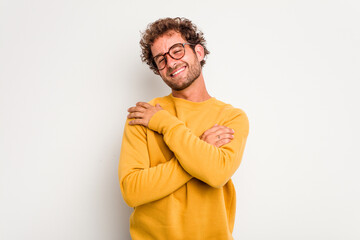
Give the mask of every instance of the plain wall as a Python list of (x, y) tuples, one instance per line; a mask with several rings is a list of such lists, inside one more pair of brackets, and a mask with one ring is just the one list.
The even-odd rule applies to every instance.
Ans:
[(52, 1), (0, 0), (0, 239), (8, 240), (29, 239), (35, 240), (56, 239), (129, 239), (129, 217), (132, 210), (123, 201), (119, 187), (117, 171), (123, 130), (128, 108), (138, 101), (147, 101), (170, 93), (169, 88), (140, 61), (140, 34), (150, 22), (162, 17), (182, 16), (193, 20), (204, 33), (211, 53), (203, 70), (209, 94), (246, 111), (250, 121), (250, 133), (241, 166), (233, 177), (237, 192), (237, 213), (233, 237), (237, 239), (247, 240), (360, 239), (359, 136), (360, 26), (360, 1), (308, 1), (261, 0), (243, 1), (134, 1), (74, 0)]

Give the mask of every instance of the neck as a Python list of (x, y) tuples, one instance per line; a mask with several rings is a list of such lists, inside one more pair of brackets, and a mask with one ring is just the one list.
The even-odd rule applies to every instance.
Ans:
[(201, 73), (199, 77), (188, 87), (187, 88), (180, 91), (172, 90), (172, 95), (175, 97), (195, 102), (201, 102), (210, 99), (211, 97), (208, 93), (206, 88), (204, 79), (202, 73)]

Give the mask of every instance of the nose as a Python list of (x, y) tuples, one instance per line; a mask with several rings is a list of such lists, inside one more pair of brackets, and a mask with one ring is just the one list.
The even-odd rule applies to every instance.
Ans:
[(165, 55), (166, 61), (166, 63), (168, 67), (173, 68), (176, 66), (178, 60), (174, 59), (168, 54)]

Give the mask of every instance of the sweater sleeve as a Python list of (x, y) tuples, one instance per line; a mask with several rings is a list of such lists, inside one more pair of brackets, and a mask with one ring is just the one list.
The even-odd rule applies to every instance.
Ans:
[(213, 187), (218, 188), (226, 184), (239, 166), (242, 158), (249, 129), (249, 124), (247, 116), (242, 110), (234, 108), (228, 116), (224, 125), (235, 130), (234, 138), (231, 142), (226, 144), (219, 148), (207, 143), (191, 132), (182, 121), (165, 110), (158, 111), (151, 117), (149, 124), (149, 128), (162, 134), (165, 142), (183, 167), (189, 174)]
[(118, 171), (121, 191), (125, 201), (130, 207), (134, 207), (160, 199), (170, 194), (189, 181), (192, 177), (184, 170), (175, 157), (166, 162), (150, 168), (150, 163), (146, 139), (146, 129), (140, 125), (132, 126), (128, 125), (128, 121), (127, 119), (125, 126), (123, 137)]

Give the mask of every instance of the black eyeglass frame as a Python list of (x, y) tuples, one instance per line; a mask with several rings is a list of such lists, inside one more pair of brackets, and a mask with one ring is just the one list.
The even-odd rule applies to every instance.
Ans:
[[(169, 51), (163, 54), (155, 56), (154, 58), (153, 56), (153, 61), (156, 67), (159, 71), (164, 69), (165, 68), (167, 64), (167, 60), (166, 55), (167, 54), (172, 58), (176, 60), (178, 60), (184, 57), (186, 52), (185, 51), (185, 45), (196, 45), (198, 44), (188, 43), (177, 43), (173, 45), (169, 48)], [(184, 53), (181, 57), (177, 58), (173, 57), (170, 53), (171, 49), (172, 49), (176, 46), (179, 46), (177, 45), (182, 45), (183, 49), (184, 49)], [(157, 65), (155, 59), (159, 57), (164, 57), (165, 63), (164, 67), (160, 69)]]

